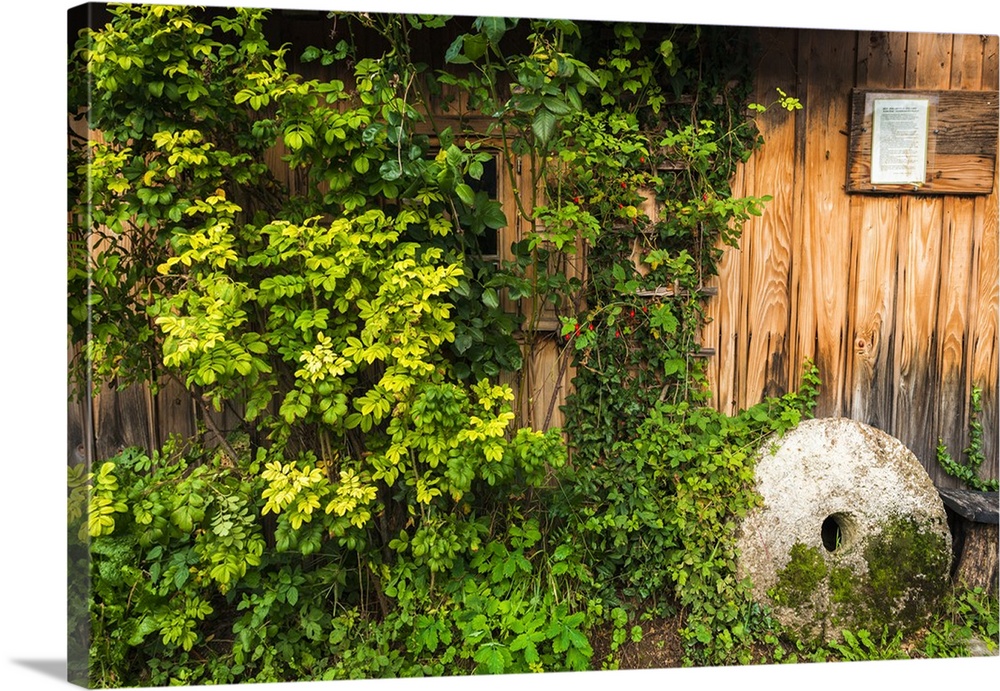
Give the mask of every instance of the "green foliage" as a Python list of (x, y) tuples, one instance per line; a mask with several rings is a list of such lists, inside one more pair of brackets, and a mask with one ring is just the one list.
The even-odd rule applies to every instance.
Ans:
[[(698, 341), (705, 318), (703, 289), (716, 272), (723, 246), (736, 246), (744, 222), (761, 213), (768, 198), (733, 197), (728, 181), (738, 163), (747, 159), (757, 142), (752, 121), (745, 119), (742, 87), (747, 77), (731, 73), (732, 59), (724, 67), (704, 48), (722, 37), (676, 29), (665, 38), (634, 26), (620, 25), (616, 27), (617, 42), (589, 50), (607, 49), (597, 72), (603, 87), (600, 111), (592, 117), (584, 114), (566, 134), (558, 180), (558, 198), (575, 203), (600, 220), (604, 232), (592, 239), (588, 254), (590, 280), (583, 293), (588, 310), (563, 316), (561, 334), (574, 348), (576, 371), (573, 393), (565, 410), (570, 445), (584, 464), (596, 463), (610, 445), (631, 439), (637, 426), (658, 403), (707, 403), (705, 364)], [(680, 87), (695, 95), (696, 109), (678, 104), (674, 97)], [(752, 49), (738, 36), (725, 37), (735, 52)], [(656, 200), (659, 210), (651, 215), (650, 202)], [(699, 71), (697, 66), (706, 63), (713, 67)], [(657, 53), (664, 65), (655, 66)]]
[(873, 634), (863, 628), (856, 631), (842, 630), (843, 641), (830, 642), (829, 647), (835, 651), (839, 659), (845, 661), (886, 660), (908, 658), (901, 648), (903, 637), (902, 631), (897, 631), (894, 635), (890, 635), (887, 629), (883, 629), (881, 634)]
[[(749, 614), (752, 607), (747, 584), (736, 577), (735, 533), (740, 520), (760, 500), (754, 490), (753, 458), (765, 436), (794, 427), (811, 409), (811, 401), (799, 393), (770, 400), (731, 418), (703, 406), (658, 404), (639, 425), (632, 441), (618, 443), (609, 454), (588, 467), (579, 467), (563, 479), (560, 512), (566, 516), (575, 540), (594, 569), (602, 598), (646, 602), (653, 611), (668, 606), (679, 606), (687, 618), (681, 634), (692, 660), (721, 663), (733, 659), (744, 638), (750, 634)], [(813, 381), (816, 371), (809, 367), (806, 378)]]
[(988, 596), (981, 588), (954, 590), (946, 602), (947, 607), (938, 624), (929, 629), (923, 642), (922, 651), (925, 656), (931, 658), (964, 657), (970, 654), (969, 644), (974, 637), (992, 653), (997, 650), (998, 630), (998, 619), (1000, 619), (1000, 607), (995, 596)]
[[(548, 556), (537, 519), (495, 516), (503, 524), (486, 537), (488, 526), (475, 518), (443, 516), (421, 524), (410, 539), (404, 530), (392, 546), (402, 555), (391, 564), (375, 564), (372, 553), (325, 541), (308, 544), (302, 526), (275, 530), (276, 546), (268, 547), (263, 517), (278, 507), (279, 519), (310, 503), (319, 515), (322, 507), (312, 497), (322, 485), (316, 468), (273, 462), (259, 473), (260, 458), (235, 468), (224, 455), (172, 442), (151, 458), (132, 448), (104, 465), (117, 469), (118, 483), (110, 490), (107, 473), (89, 478), (92, 508), (110, 498), (123, 509), (114, 526), (91, 538), (91, 676), (105, 685), (261, 681), (429, 673), (443, 674), (454, 661), (471, 670), (491, 673), (588, 668), (592, 649), (586, 632), (590, 616), (577, 600), (557, 597), (552, 566), (565, 555)], [(371, 617), (370, 592), (376, 592), (383, 616)], [(197, 669), (191, 666), (192, 654), (208, 662)], [(442, 571), (450, 576), (435, 588), (435, 575)], [(400, 657), (400, 642), (410, 656)]]
[(971, 392), (969, 434), (969, 446), (962, 451), (966, 458), (965, 462), (958, 461), (951, 457), (943, 441), (939, 441), (937, 448), (937, 459), (939, 463), (949, 475), (960, 480), (968, 487), (972, 489), (985, 492), (990, 491), (996, 492), (1000, 486), (997, 479), (984, 479), (980, 477), (979, 471), (985, 459), (983, 443), (983, 428), (980, 416), (982, 412), (981, 389), (975, 386)]

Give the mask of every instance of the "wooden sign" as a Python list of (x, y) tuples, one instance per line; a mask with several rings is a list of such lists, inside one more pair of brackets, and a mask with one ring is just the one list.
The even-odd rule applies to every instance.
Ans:
[(990, 194), (993, 189), (998, 146), (998, 91), (952, 91), (872, 90), (856, 89), (852, 92), (848, 171), (846, 190), (853, 193), (934, 194)]

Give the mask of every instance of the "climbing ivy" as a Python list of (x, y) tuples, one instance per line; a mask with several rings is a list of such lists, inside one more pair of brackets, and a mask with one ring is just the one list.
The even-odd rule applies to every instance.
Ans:
[(985, 459), (983, 447), (983, 428), (980, 416), (982, 412), (981, 389), (975, 386), (972, 391), (970, 403), (969, 444), (963, 451), (965, 463), (951, 457), (943, 440), (939, 440), (936, 457), (938, 462), (949, 475), (961, 481), (969, 488), (980, 491), (997, 491), (1000, 486), (997, 479), (984, 479), (980, 477), (979, 471)]
[[(701, 330), (705, 321), (706, 285), (716, 273), (725, 246), (736, 246), (744, 221), (761, 213), (769, 197), (733, 197), (729, 183), (738, 164), (747, 160), (759, 141), (750, 114), (767, 106), (746, 103), (751, 75), (740, 67), (749, 65), (754, 46), (741, 33), (728, 29), (635, 27), (615, 26), (616, 41), (594, 37), (587, 42), (599, 55), (601, 90), (601, 133), (615, 166), (594, 165), (592, 139), (580, 143), (585, 165), (560, 177), (560, 192), (589, 208), (599, 208), (604, 230), (588, 249), (589, 278), (578, 313), (564, 317), (560, 335), (574, 348), (577, 377), (566, 411), (571, 446), (584, 464), (595, 461), (611, 444), (629, 439), (650, 410), (660, 403), (708, 403), (704, 359), (699, 357)], [(781, 105), (791, 110), (800, 105), (783, 93)], [(574, 136), (587, 137), (594, 127), (577, 127)], [(714, 46), (728, 45), (730, 54), (716, 53)]]

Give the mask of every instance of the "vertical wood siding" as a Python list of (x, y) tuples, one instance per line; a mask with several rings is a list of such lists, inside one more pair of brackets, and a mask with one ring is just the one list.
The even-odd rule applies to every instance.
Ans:
[[(887, 431), (912, 448), (939, 486), (956, 486), (936, 464), (935, 451), (940, 438), (956, 458), (968, 444), (971, 389), (982, 388), (987, 477), (996, 477), (1000, 423), (998, 317), (1000, 310), (997, 188), (989, 196), (848, 195), (845, 190), (851, 88), (996, 90), (998, 80), (997, 37), (816, 30), (762, 29), (755, 101), (773, 103), (777, 87), (801, 100), (805, 108), (790, 114), (775, 105), (758, 119), (765, 143), (734, 176), (734, 195), (772, 195), (764, 214), (747, 224), (739, 249), (727, 250), (713, 284), (719, 291), (709, 302), (703, 345), (716, 350), (708, 365), (715, 406), (730, 414), (764, 399), (796, 388), (804, 358), (817, 363), (823, 382), (817, 413), (822, 416), (848, 416)], [(225, 432), (239, 424), (233, 413), (207, 413), (181, 385), (168, 381), (155, 396), (143, 391), (105, 391), (89, 405), (69, 402), (70, 461), (106, 458), (126, 445), (158, 446), (171, 434), (190, 435), (207, 423)], [(522, 389), (519, 402), (524, 421), (537, 427), (562, 425), (560, 407), (569, 391), (573, 368), (563, 368), (564, 348), (550, 335), (524, 351), (534, 354), (521, 376), (508, 379)]]
[(845, 192), (851, 88), (997, 90), (997, 36), (807, 30), (765, 30), (760, 33), (763, 52), (756, 85), (758, 103), (773, 102), (776, 86), (801, 99), (804, 108), (793, 115), (776, 109), (759, 120), (765, 143), (736, 178), (738, 194), (775, 196), (762, 217), (747, 224), (740, 247), (725, 258), (717, 283), (721, 291), (708, 307), (713, 320), (710, 336), (720, 353), (711, 370), (716, 406), (728, 413), (797, 386), (801, 363), (808, 357), (816, 363), (823, 381), (817, 415), (853, 417), (898, 437), (917, 455), (939, 486), (956, 486), (935, 461), (939, 439), (956, 458), (969, 443), (970, 397), (973, 386), (982, 389), (987, 477), (997, 477), (998, 433), (998, 272), (997, 191), (981, 196), (850, 195)]

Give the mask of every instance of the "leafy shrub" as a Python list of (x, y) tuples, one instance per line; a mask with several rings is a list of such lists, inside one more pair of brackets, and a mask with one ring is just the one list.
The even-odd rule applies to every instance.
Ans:
[[(102, 685), (193, 683), (440, 674), (453, 668), (493, 673), (587, 668), (593, 651), (586, 633), (589, 615), (584, 603), (559, 596), (548, 584), (552, 569), (536, 519), (504, 521), (492, 534), (481, 521), (440, 521), (436, 531), (418, 531), (409, 543), (392, 545), (402, 556), (390, 564), (359, 563), (357, 553), (326, 540), (311, 550), (269, 543), (262, 518), (274, 480), (259, 472), (258, 460), (234, 467), (223, 454), (174, 442), (150, 457), (133, 448), (106, 462), (89, 480), (92, 491), (92, 510), (100, 510), (110, 498), (117, 510), (113, 529), (97, 522), (90, 536), (92, 642), (90, 647), (92, 680)], [(446, 528), (474, 527), (472, 546), (448, 543), (439, 551), (431, 544), (421, 551), (419, 537), (435, 542), (455, 537)], [(435, 586), (435, 575), (444, 572), (449, 576)]]
[(565, 477), (560, 506), (607, 599), (623, 597), (656, 609), (675, 604), (685, 612), (686, 622), (682, 635), (694, 660), (726, 662), (748, 632), (751, 607), (748, 584), (736, 578), (735, 532), (740, 521), (759, 499), (754, 489), (754, 457), (761, 442), (770, 434), (786, 431), (812, 412), (818, 381), (814, 367), (805, 369), (801, 392), (769, 400), (730, 418), (703, 406), (661, 404), (653, 409), (637, 429), (634, 441), (617, 444), (606, 457)]

